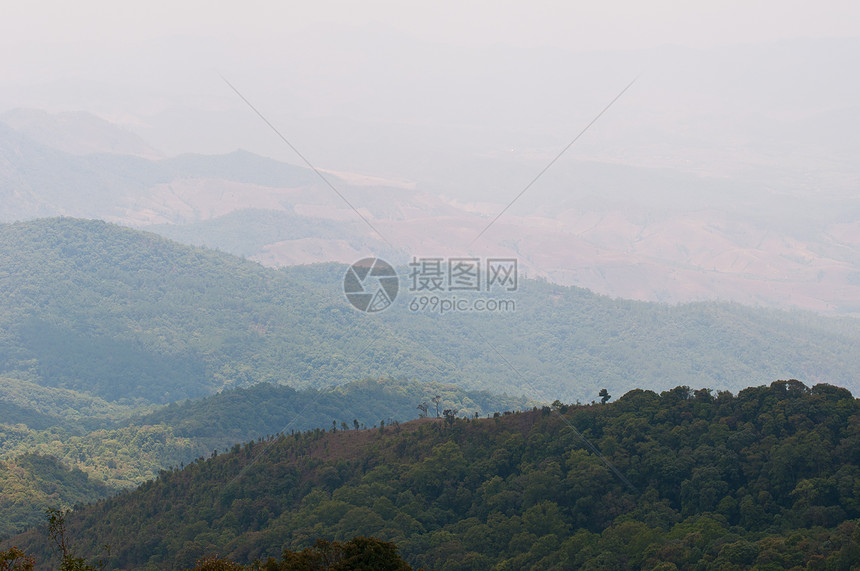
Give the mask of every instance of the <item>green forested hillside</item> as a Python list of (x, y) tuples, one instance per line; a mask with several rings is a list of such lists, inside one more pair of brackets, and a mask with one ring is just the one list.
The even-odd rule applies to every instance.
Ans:
[(32, 526), (44, 522), (44, 510), (49, 506), (60, 506), (67, 507), (94, 501), (105, 497), (113, 491), (109, 487), (78, 469), (69, 469), (54, 457), (28, 453), (16, 457), (0, 459), (0, 538), (6, 537), (26, 526)]
[(432, 398), (439, 397), (439, 411), (456, 410), (460, 416), (486, 415), (498, 411), (520, 410), (533, 404), (524, 398), (493, 395), (486, 392), (466, 391), (455, 386), (438, 383), (388, 379), (367, 379), (326, 390), (297, 391), (289, 387), (260, 384), (244, 389), (237, 389), (179, 405), (172, 405), (132, 421), (136, 425), (164, 424), (172, 427), (177, 435), (199, 439), (217, 438), (217, 443), (246, 441), (263, 435), (313, 428), (341, 428), (344, 424), (353, 429), (356, 422), (361, 426), (371, 426), (385, 420), (410, 420), (419, 416), (418, 404), (429, 404), (428, 416), (437, 416)]
[[(111, 545), (109, 568), (179, 569), (206, 555), (217, 554), (244, 563), (310, 545), (318, 538), (344, 540), (363, 534), (394, 542), (411, 565), (439, 569), (708, 569), (781, 568), (850, 569), (860, 555), (860, 402), (843, 389), (822, 384), (809, 388), (796, 381), (782, 381), (732, 394), (679, 387), (661, 394), (637, 389), (606, 405), (569, 406), (557, 403), (551, 408), (484, 419), (425, 420), (364, 430), (312, 431), (253, 442), (177, 471), (168, 471), (134, 491), (73, 512), (69, 517), (70, 536), (84, 556), (95, 557), (106, 543)], [(50, 561), (47, 537), (35, 530), (12, 540), (45, 563)]]
[(617, 395), (638, 386), (660, 390), (683, 384), (739, 390), (744, 378), (753, 383), (792, 377), (811, 383), (827, 380), (856, 390), (860, 371), (860, 320), (830, 319), (808, 314), (752, 309), (733, 304), (708, 303), (673, 306), (611, 299), (583, 290), (522, 278), (513, 313), (439, 315), (408, 311), (407, 283), (402, 283), (403, 294), (391, 308), (375, 316), (359, 313), (346, 303), (342, 292), (343, 266), (333, 264), (274, 270), (215, 251), (183, 246), (155, 236), (96, 221), (48, 219), (0, 226), (0, 374), (48, 386), (75, 389), (117, 403), (164, 403), (264, 381), (297, 387), (324, 387), (367, 377), (401, 376), (457, 384), (466, 388), (521, 395), (540, 400), (593, 400), (601, 387)]
[[(0, 417), (0, 459), (8, 463), (7, 476), (0, 484), (0, 538), (26, 526), (40, 522), (45, 508), (69, 508), (77, 502), (93, 500), (140, 484), (157, 476), (160, 471), (194, 461), (200, 457), (264, 435), (326, 427), (372, 426), (380, 422), (404, 421), (419, 417), (417, 406), (438, 396), (440, 410), (455, 409), (469, 415), (520, 409), (531, 404), (525, 399), (470, 392), (451, 385), (389, 379), (359, 381), (331, 389), (297, 391), (289, 387), (261, 384), (245, 389), (230, 390), (196, 401), (172, 404), (155, 412), (124, 410), (116, 406), (88, 407), (89, 401), (67, 390), (41, 388), (19, 381), (0, 379), (0, 400)], [(35, 453), (72, 468), (75, 474), (88, 475), (91, 488), (89, 495), (78, 494), (75, 481), (59, 468), (40, 474), (38, 482), (30, 471), (12, 470), (11, 466), (21, 466), (19, 459)], [(62, 415), (43, 414), (30, 406)], [(88, 417), (72, 407), (93, 412)], [(11, 474), (21, 473), (13, 483)], [(50, 484), (52, 493), (43, 491)]]
[[(15, 417), (5, 419), (4, 424), (24, 424), (29, 427), (38, 429), (47, 426), (62, 426), (89, 429), (107, 426), (130, 411), (131, 407), (108, 402), (98, 397), (68, 389), (44, 386), (18, 378), (0, 377), (0, 403), (23, 412)], [(133, 409), (140, 413), (157, 408), (154, 404)]]

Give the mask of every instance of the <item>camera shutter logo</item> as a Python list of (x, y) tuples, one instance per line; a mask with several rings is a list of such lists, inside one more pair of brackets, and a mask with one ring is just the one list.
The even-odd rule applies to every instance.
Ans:
[(380, 258), (365, 258), (354, 263), (348, 268), (344, 278), (343, 290), (348, 300), (357, 310), (368, 313), (374, 313), (382, 311), (390, 306), (396, 298), (399, 287), (399, 279), (396, 272), (392, 266)]

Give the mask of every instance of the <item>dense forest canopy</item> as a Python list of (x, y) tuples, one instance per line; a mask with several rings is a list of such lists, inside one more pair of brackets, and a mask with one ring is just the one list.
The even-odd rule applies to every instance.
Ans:
[[(860, 553), (860, 402), (844, 389), (822, 383), (809, 388), (796, 380), (742, 390), (738, 395), (683, 386), (661, 393), (637, 389), (608, 404), (555, 406), (481, 419), (425, 419), (407, 424), (382, 425), (366, 430), (310, 431), (254, 441), (177, 471), (166, 471), (134, 491), (69, 513), (69, 531), (83, 554), (95, 557), (105, 543), (111, 545), (109, 567), (164, 569), (188, 568), (205, 555), (218, 555), (242, 564), (313, 545), (317, 538), (346, 541), (361, 535), (395, 543), (409, 565), (440, 569), (683, 569), (798, 568), (847, 569)], [(43, 560), (51, 557), (42, 531), (35, 529), (11, 541)]]

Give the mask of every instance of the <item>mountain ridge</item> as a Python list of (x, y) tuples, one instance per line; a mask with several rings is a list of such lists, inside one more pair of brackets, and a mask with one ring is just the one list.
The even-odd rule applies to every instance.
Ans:
[[(534, 201), (518, 201), (477, 245), (480, 254), (518, 257), (524, 269), (563, 284), (584, 287), (613, 296), (654, 301), (684, 302), (728, 298), (748, 304), (785, 308), (798, 307), (833, 314), (857, 314), (860, 295), (860, 269), (856, 262), (860, 239), (850, 175), (841, 175), (812, 192), (773, 164), (727, 177), (713, 173), (696, 173), (664, 165), (636, 166), (606, 157), (593, 157), (557, 165), (543, 177)], [(312, 170), (240, 150), (218, 155), (185, 154), (156, 160), (131, 154), (72, 154), (38, 142), (4, 123), (0, 127), (0, 221), (10, 221), (60, 215), (105, 219), (133, 227), (151, 229), (192, 244), (214, 247), (275, 267), (326, 261), (349, 263), (373, 253), (404, 263), (415, 255), (456, 255), (504, 205), (505, 193), (478, 201), (459, 196), (456, 189), (421, 183), (326, 171), (325, 177), (387, 240), (380, 239)], [(474, 164), (508, 173), (509, 180), (526, 183), (533, 174), (530, 167), (502, 156), (477, 157)], [(459, 183), (460, 188), (483, 188), (487, 183), (473, 172)], [(287, 218), (302, 231), (284, 236), (280, 218)]]
[(0, 259), (5, 260), (6, 275), (0, 276), (0, 316), (3, 327), (0, 342), (0, 374), (28, 379), (44, 385), (81, 389), (110, 400), (127, 399), (128, 403), (167, 402), (264, 381), (300, 387), (337, 385), (357, 378), (399, 376), (458, 384), (466, 388), (528, 396), (536, 400), (592, 400), (600, 388), (622, 393), (637, 385), (660, 390), (683, 383), (739, 390), (738, 379), (799, 378), (807, 382), (833, 381), (858, 391), (860, 322), (850, 318), (826, 318), (809, 313), (747, 308), (737, 304), (703, 303), (673, 306), (616, 299), (539, 280), (521, 279), (514, 313), (437, 313), (409, 310), (417, 295), (401, 283), (403, 300), (376, 316), (360, 314), (347, 303), (342, 289), (344, 266), (333, 264), (275, 270), (223, 253), (180, 245), (160, 237), (96, 221), (49, 219), (32, 222), (0, 225)]

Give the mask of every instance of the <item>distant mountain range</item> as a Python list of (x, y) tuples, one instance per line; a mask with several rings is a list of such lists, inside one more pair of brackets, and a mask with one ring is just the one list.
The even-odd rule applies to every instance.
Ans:
[(402, 294), (390, 309), (376, 315), (361, 314), (348, 303), (342, 290), (346, 266), (334, 264), (273, 269), (217, 251), (181, 245), (158, 236), (97, 221), (62, 218), (0, 225), (0, 375), (25, 379), (41, 385), (75, 390), (122, 404), (164, 403), (264, 381), (296, 387), (328, 387), (367, 377), (400, 376), (546, 400), (593, 400), (601, 387), (615, 394), (637, 387), (664, 389), (681, 384), (728, 389), (779, 378), (834, 382), (857, 391), (860, 374), (860, 322), (852, 318), (827, 318), (801, 312), (787, 313), (716, 302), (674, 306), (612, 299), (577, 288), (522, 277), (518, 290), (508, 296), (516, 311), (447, 313), (420, 310), (418, 293), (408, 291), (407, 267), (402, 269)]
[(42, 110), (27, 108), (16, 108), (0, 114), (0, 123), (4, 123), (38, 144), (74, 155), (82, 155), (102, 153), (131, 155), (152, 158), (163, 158), (164, 154), (148, 145), (143, 139), (133, 133), (95, 115), (81, 111), (52, 114)]
[[(860, 207), (852, 194), (841, 193), (842, 183), (815, 196), (800, 190), (768, 191), (769, 184), (783, 175), (767, 166), (739, 181), (715, 176), (602, 162), (570, 161), (548, 173), (538, 201), (522, 199), (473, 246), (468, 246), (509, 197), (505, 192), (489, 203), (443, 196), (414, 183), (342, 173), (326, 173), (331, 182), (383, 236), (378, 235), (310, 170), (241, 151), (215, 156), (191, 155), (163, 158), (130, 133), (92, 116), (44, 113), (22, 110), (0, 116), (0, 220), (11, 221), (59, 215), (101, 219), (150, 230), (186, 243), (212, 247), (275, 267), (329, 261), (349, 263), (373, 253), (402, 264), (415, 256), (475, 255), (517, 257), (523, 270), (561, 284), (586, 287), (600, 293), (632, 299), (670, 302), (726, 299), (754, 305), (809, 309), (831, 313), (853, 314), (860, 310)], [(511, 180), (528, 180), (528, 171), (511, 164)], [(481, 185), (480, 181), (464, 180), (463, 185)], [(495, 158), (486, 168), (499, 168)]]

